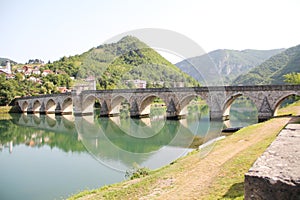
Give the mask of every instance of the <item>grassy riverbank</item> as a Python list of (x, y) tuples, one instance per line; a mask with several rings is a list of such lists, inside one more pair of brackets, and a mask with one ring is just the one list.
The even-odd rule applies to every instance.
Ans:
[(19, 111), (17, 107), (15, 106), (0, 106), (0, 114), (16, 113), (20, 112)]
[(10, 111), (12, 108), (12, 106), (0, 106), (0, 114), (4, 114), (5, 112), (5, 114), (10, 112)]
[(71, 199), (229, 199), (234, 198), (239, 199), (243, 199), (243, 188), (244, 174), (252, 165), (255, 160), (261, 155), (274, 139), (280, 131), (293, 117), (283, 117), (281, 118), (275, 118), (265, 122), (257, 124), (244, 128), (223, 140), (216, 142), (214, 147), (210, 153), (205, 157), (200, 156), (204, 152), (198, 150), (193, 152), (187, 156), (180, 159), (167, 166), (152, 172), (145, 177), (103, 187), (99, 189), (91, 191), (84, 191), (70, 198)]

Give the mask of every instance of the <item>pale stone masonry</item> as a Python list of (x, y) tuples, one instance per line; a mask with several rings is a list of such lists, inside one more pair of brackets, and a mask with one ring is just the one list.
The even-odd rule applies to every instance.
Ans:
[(187, 106), (196, 96), (206, 101), (209, 108), (210, 118), (214, 120), (228, 119), (230, 115), (230, 108), (232, 104), (240, 95), (250, 99), (253, 103), (258, 112), (258, 120), (263, 121), (277, 115), (277, 111), (283, 100), (290, 96), (296, 95), (300, 95), (300, 85), (268, 85), (246, 86), (220, 86), (198, 87), (172, 88), (147, 88), (127, 89), (105, 90), (96, 90), (85, 85), (73, 88), (75, 89), (67, 96), (58, 93), (56, 96), (42, 95), (31, 97), (17, 98), (16, 102), (23, 113), (52, 113), (82, 115), (94, 115), (94, 105), (96, 98), (101, 105), (100, 116), (115, 116), (119, 114), (120, 110), (120, 103), (127, 101), (130, 105), (130, 117), (144, 117), (149, 115), (151, 103), (158, 97), (164, 101), (167, 108), (166, 112), (167, 118), (174, 119), (179, 119), (185, 116), (188, 112)]
[(288, 124), (280, 133), (276, 139), (255, 163), (245, 175), (245, 200), (253, 199), (258, 200), (262, 199), (269, 200), (269, 199), (276, 200), (300, 200), (300, 124)]

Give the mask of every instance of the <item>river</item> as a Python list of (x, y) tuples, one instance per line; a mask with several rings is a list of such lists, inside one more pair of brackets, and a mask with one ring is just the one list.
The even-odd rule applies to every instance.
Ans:
[(194, 145), (200, 142), (205, 142), (220, 135), (220, 130), (226, 127), (235, 127), (246, 126), (257, 122), (257, 111), (252, 109), (254, 107), (241, 103), (237, 103), (231, 107), (230, 121), (222, 122), (210, 122), (207, 110), (190, 109), (191, 113), (183, 120), (167, 120), (160, 114), (151, 115), (151, 118), (137, 119), (115, 117), (111, 118), (101, 118), (97, 115), (84, 117), (45, 115), (29, 115), (19, 114), (0, 116), (0, 199), (14, 200), (20, 199), (25, 200), (46, 199), (62, 199), (86, 189), (93, 189), (127, 179), (124, 174), (138, 166), (156, 169), (168, 164), (192, 150)]

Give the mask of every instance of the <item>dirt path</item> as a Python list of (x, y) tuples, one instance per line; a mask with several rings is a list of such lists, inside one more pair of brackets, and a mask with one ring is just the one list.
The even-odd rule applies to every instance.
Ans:
[(198, 152), (178, 160), (175, 164), (171, 165), (148, 177), (118, 184), (107, 189), (94, 192), (88, 195), (84, 195), (79, 199), (105, 199), (108, 193), (123, 194), (118, 196), (113, 196), (113, 199), (138, 199), (142, 200), (155, 199), (201, 199), (205, 195), (207, 195), (212, 183), (221, 173), (222, 166), (228, 161), (252, 145), (271, 137), (277, 134), (291, 119), (290, 117), (285, 117), (283, 118), (278, 118), (246, 128), (246, 132), (242, 130), (217, 143), (213, 150), (204, 157), (200, 155), (203, 151)]
[(259, 133), (247, 135), (246, 139), (241, 140), (240, 137), (233, 135), (231, 140), (229, 142), (223, 141), (221, 145), (215, 148), (213, 152), (208, 154), (205, 158), (201, 159), (200, 160), (199, 155), (194, 155), (182, 160), (182, 162), (187, 162), (184, 165), (184, 170), (178, 174), (174, 174), (169, 177), (162, 177), (151, 190), (152, 192), (139, 199), (200, 199), (207, 191), (211, 183), (219, 172), (223, 164), (232, 158), (238, 153), (246, 149), (250, 146), (266, 138), (283, 126), (291, 119), (287, 118), (280, 118), (272, 123), (268, 122), (260, 129)]

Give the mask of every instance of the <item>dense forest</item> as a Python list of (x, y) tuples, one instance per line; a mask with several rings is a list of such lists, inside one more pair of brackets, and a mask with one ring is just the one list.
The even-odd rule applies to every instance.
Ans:
[(42, 94), (47, 94), (58, 93), (57, 87), (60, 86), (71, 87), (73, 83), (73, 82), (67, 74), (51, 74), (42, 78), (42, 83), (40, 83), (24, 79), (24, 76), (20, 73), (16, 73), (14, 79), (7, 79), (4, 74), (0, 74), (0, 105), (6, 105), (10, 104), (12, 100), (16, 97), (27, 96), (32, 96)]
[(64, 57), (57, 61), (45, 65), (45, 69), (49, 69), (54, 71), (59, 70), (65, 71), (69, 76), (73, 76), (77, 79), (82, 79), (93, 76), (97, 82), (97, 89), (129, 88), (134, 86), (124, 84), (126, 80), (145, 80), (147, 83), (147, 87), (172, 87), (174, 82), (183, 82), (185, 86), (197, 86), (198, 82), (183, 72), (174, 65), (161, 56), (160, 54), (136, 38), (131, 36), (127, 36), (115, 43), (101, 45), (82, 54), (68, 57)]
[(300, 45), (293, 47), (286, 50), (281, 53), (271, 57), (271, 58), (251, 70), (247, 73), (239, 76), (233, 82), (234, 85), (257, 85), (276, 84), (280, 84), (293, 83), (293, 81), (285, 81), (286, 77), (284, 76), (287, 74), (296, 73), (300, 73)]

